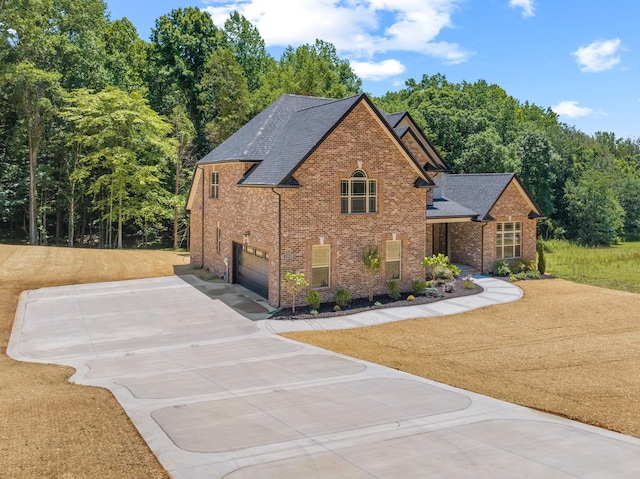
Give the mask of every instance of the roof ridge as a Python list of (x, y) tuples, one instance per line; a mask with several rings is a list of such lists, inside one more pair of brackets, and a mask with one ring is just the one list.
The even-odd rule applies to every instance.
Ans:
[(318, 99), (329, 100), (326, 102), (321, 104), (309, 106), (296, 111), (296, 113), (307, 111), (312, 109), (317, 108), (323, 107), (328, 105), (332, 105), (339, 102), (350, 100), (357, 98), (362, 97), (366, 95), (365, 93), (361, 93), (344, 98), (336, 99), (320, 97), (305, 97), (308, 98), (314, 98)]

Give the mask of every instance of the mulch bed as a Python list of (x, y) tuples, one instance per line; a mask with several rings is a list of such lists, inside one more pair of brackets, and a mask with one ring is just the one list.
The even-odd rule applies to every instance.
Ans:
[[(473, 289), (466, 289), (462, 287), (463, 278), (458, 278), (455, 282), (453, 291), (449, 292), (445, 292), (443, 284), (438, 286), (424, 295), (416, 296), (414, 300), (410, 301), (406, 299), (413, 292), (405, 292), (401, 294), (400, 298), (396, 300), (386, 295), (376, 295), (371, 303), (367, 297), (352, 299), (349, 306), (341, 308), (339, 311), (334, 311), (335, 302), (331, 302), (321, 303), (318, 314), (310, 314), (311, 308), (306, 305), (296, 305), (296, 313), (292, 314), (291, 308), (285, 308), (281, 309), (272, 315), (272, 319), (281, 320), (297, 320), (312, 319), (347, 315), (369, 310), (431, 303), (443, 300), (477, 294), (483, 291), (482, 287), (475, 283)], [(381, 303), (380, 307), (375, 305), (376, 302)], [(454, 282), (448, 282), (449, 285)]]

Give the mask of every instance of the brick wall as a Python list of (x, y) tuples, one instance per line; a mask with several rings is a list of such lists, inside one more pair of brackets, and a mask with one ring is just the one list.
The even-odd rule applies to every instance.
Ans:
[[(204, 190), (205, 194), (204, 207), (206, 212), (204, 226), (204, 268), (222, 277), (225, 273), (225, 258), (230, 259), (229, 279), (233, 279), (233, 242), (243, 244), (247, 231), (250, 245), (268, 252), (270, 257), (269, 303), (276, 306), (278, 302), (278, 196), (269, 188), (255, 188), (238, 186), (237, 184), (251, 164), (235, 162), (204, 166)], [(190, 229), (191, 257), (192, 264), (198, 265), (202, 264), (202, 246), (201, 199), (202, 185), (194, 185), (194, 200), (192, 205)], [(219, 187), (218, 198), (209, 198), (211, 171), (218, 171)], [(219, 254), (216, 245), (218, 226), (221, 232), (221, 246)]]
[(516, 181), (512, 181), (503, 194), (496, 203), (489, 214), (497, 221), (489, 223), (485, 229), (485, 238), (484, 245), (485, 263), (484, 267), (485, 271), (492, 271), (494, 263), (496, 262), (496, 223), (503, 222), (518, 221), (522, 223), (522, 246), (521, 255), (523, 260), (530, 260), (535, 261), (536, 257), (536, 220), (527, 219), (532, 209), (531, 205), (517, 185)]
[(449, 223), (449, 243), (450, 261), (454, 263), (459, 263), (472, 266), (478, 269), (482, 268), (482, 258), (481, 256), (483, 248), (482, 241), (482, 224), (475, 222), (463, 222), (459, 223)]
[[(303, 164), (293, 175), (302, 187), (294, 189), (282, 189), (283, 210), (282, 271), (303, 272), (311, 280), (311, 247), (320, 243), (320, 236), (331, 248), (330, 287), (319, 291), (324, 300), (332, 300), (336, 287), (343, 287), (349, 290), (355, 298), (369, 295), (364, 267), (361, 258), (362, 251), (370, 244), (376, 245), (384, 257), (386, 240), (391, 240), (395, 232), (396, 240), (402, 240), (401, 289), (408, 291), (412, 280), (425, 276), (421, 265), (425, 249), (425, 212), (426, 190), (412, 187), (418, 175), (365, 103), (361, 103), (353, 111)], [(378, 212), (374, 214), (340, 214), (340, 181), (351, 177), (352, 172), (359, 168), (358, 161), (362, 162), (361, 169), (365, 171), (370, 179), (376, 179), (378, 192)], [(386, 293), (385, 264), (375, 283), (375, 294)], [(283, 304), (289, 304), (291, 299), (283, 296)], [(299, 300), (304, 300), (302, 293)]]
[[(425, 278), (422, 263), (427, 247), (425, 232), (425, 210), (427, 190), (412, 186), (419, 175), (365, 102), (358, 105), (352, 112), (310, 156), (293, 175), (301, 186), (297, 188), (276, 188), (281, 197), (282, 247), (279, 256), (278, 241), (278, 196), (269, 188), (244, 187), (236, 185), (250, 165), (238, 162), (204, 166), (204, 241), (202, 241), (202, 184), (194, 185), (191, 218), (191, 261), (221, 276), (225, 273), (224, 258), (229, 258), (232, 265), (232, 242), (243, 243), (244, 232), (249, 232), (249, 244), (269, 252), (269, 303), (273, 306), (287, 307), (292, 299), (280, 290), (279, 278), (286, 272), (303, 272), (311, 280), (311, 247), (320, 243), (320, 237), (331, 246), (330, 287), (319, 291), (324, 300), (331, 301), (337, 287), (347, 288), (355, 298), (368, 296), (367, 281), (360, 254), (368, 244), (376, 244), (384, 258), (386, 240), (396, 239), (402, 241), (401, 291), (409, 291), (412, 279)], [(377, 180), (378, 213), (345, 215), (340, 213), (340, 181), (351, 177), (352, 172), (359, 168), (359, 160), (369, 178)], [(215, 169), (219, 174), (219, 198), (209, 198), (210, 172)], [(387, 293), (384, 261), (381, 273), (375, 282), (375, 294)], [(222, 247), (220, 253), (216, 253), (216, 230), (219, 224), (222, 232)], [(296, 301), (303, 305), (305, 292)]]

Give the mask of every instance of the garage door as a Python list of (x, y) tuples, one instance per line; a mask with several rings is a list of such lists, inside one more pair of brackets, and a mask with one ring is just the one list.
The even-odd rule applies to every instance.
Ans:
[(266, 251), (246, 245), (234, 243), (234, 283), (240, 284), (265, 298), (268, 298), (269, 268), (269, 256)]

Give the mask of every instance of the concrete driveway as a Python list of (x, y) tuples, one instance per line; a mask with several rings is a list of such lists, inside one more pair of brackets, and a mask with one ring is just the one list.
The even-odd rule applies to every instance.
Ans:
[[(16, 359), (70, 365), (77, 369), (72, 382), (109, 388), (171, 476), (175, 478), (438, 478), (504, 478), (527, 477), (562, 478), (640, 478), (640, 440), (524, 408), (278, 337), (270, 331), (278, 330), (276, 321), (259, 321), (265, 312), (249, 293), (215, 289), (199, 291), (195, 279), (163, 278), (50, 288), (25, 292), (21, 297), (7, 354)], [(222, 301), (225, 294), (227, 303), (236, 301), (252, 311), (243, 316)], [(372, 316), (339, 320), (367, 323)], [(399, 318), (409, 312), (388, 313)], [(480, 297), (470, 301), (485, 306)], [(453, 303), (453, 311), (464, 305)]]

